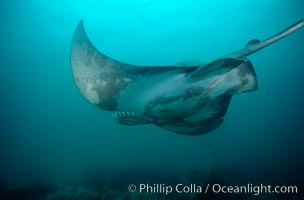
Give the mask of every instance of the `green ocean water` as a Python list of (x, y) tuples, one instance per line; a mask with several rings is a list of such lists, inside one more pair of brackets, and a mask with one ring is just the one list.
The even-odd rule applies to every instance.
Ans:
[[(213, 132), (199, 136), (187, 136), (171, 133), (152, 125), (134, 126), (126, 126), (115, 123), (110, 112), (99, 110), (89, 104), (80, 94), (73, 80), (70, 63), (70, 45), (74, 29), (79, 21), (83, 19), (88, 36), (100, 51), (111, 57), (124, 62), (140, 65), (169, 65), (184, 60), (208, 61), (239, 49), (252, 39), (265, 39), (304, 18), (304, 3), (299, 0), (284, 1), (280, 0), (231, 1), (225, 0), (187, 0), (130, 0), (96, 1), (65, 0), (43, 1), (35, 0), (21, 1), (15, 0), (9, 1), (5, 0), (0, 2), (0, 76), (1, 80), (0, 117), (0, 194), (4, 194), (3, 199), (45, 198), (41, 187), (28, 189), (32, 186), (51, 185), (93, 187), (100, 193), (107, 188), (118, 191), (116, 197), (126, 193), (128, 184), (149, 180), (153, 183), (178, 180), (182, 182), (191, 176), (204, 183), (210, 180), (222, 180), (246, 184), (250, 182), (266, 182), (279, 185), (303, 185), (304, 175), (303, 117), (304, 107), (304, 30), (300, 30), (249, 57), (253, 64), (257, 73), (259, 90), (234, 96), (223, 124)], [(43, 195), (36, 198), (35, 193)]]

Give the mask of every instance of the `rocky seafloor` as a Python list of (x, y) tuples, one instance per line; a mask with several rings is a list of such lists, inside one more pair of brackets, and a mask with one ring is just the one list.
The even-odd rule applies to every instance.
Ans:
[[(213, 184), (217, 183), (223, 185), (245, 185), (248, 181), (248, 177), (235, 171), (217, 170), (211, 173), (204, 173), (198, 170), (194, 170), (185, 176), (179, 176), (169, 175), (165, 173), (161, 174), (153, 171), (133, 169), (123, 170), (98, 169), (91, 171), (85, 175), (83, 180), (74, 182), (68, 181), (61, 181), (49, 183), (34, 183), (20, 186), (8, 187), (4, 183), (0, 184), (0, 200), (152, 200), (183, 200), (187, 199), (192, 200), (204, 199), (208, 200), (215, 199), (244, 200), (261, 199), (265, 199), (269, 200), (274, 199), (302, 200), (304, 197), (300, 190), (298, 194), (264, 194), (260, 195), (246, 194), (228, 194), (208, 192), (206, 195), (204, 191), (200, 193), (194, 192), (182, 193), (178, 193), (174, 191), (168, 194), (154, 192), (141, 192), (137, 191), (133, 192), (128, 191), (128, 187), (131, 183), (137, 186), (142, 183), (146, 183), (152, 185), (158, 183), (171, 186), (175, 186), (180, 183), (187, 185), (194, 183), (197, 185), (206, 186), (206, 184)], [(253, 184), (260, 184), (257, 179)]]

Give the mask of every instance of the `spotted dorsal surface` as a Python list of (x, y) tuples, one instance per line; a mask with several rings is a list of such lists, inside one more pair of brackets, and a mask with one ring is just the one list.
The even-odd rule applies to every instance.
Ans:
[[(84, 97), (92, 104), (98, 108), (113, 112), (114, 119), (119, 123), (127, 125), (153, 124), (166, 130), (176, 133), (190, 135), (200, 135), (214, 130), (222, 123), (230, 102), (233, 95), (256, 90), (257, 86), (256, 74), (250, 61), (243, 58), (249, 55), (281, 38), (281, 35), (275, 35), (275, 40), (271, 38), (265, 41), (253, 40), (246, 47), (227, 56), (221, 57), (206, 64), (200, 64), (172, 66), (139, 66), (117, 61), (98, 51), (89, 39), (84, 29), (82, 20), (78, 25), (73, 35), (71, 50), (71, 62), (74, 79), (79, 90)], [(294, 26), (298, 28), (303, 26), (303, 21), (282, 32), (284, 36), (295, 30)]]

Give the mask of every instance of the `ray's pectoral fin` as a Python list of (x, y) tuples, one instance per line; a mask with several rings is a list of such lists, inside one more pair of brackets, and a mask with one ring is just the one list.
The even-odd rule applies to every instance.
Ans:
[(77, 86), (82, 95), (93, 105), (101, 109), (111, 111), (116, 111), (118, 107), (118, 99), (120, 92), (124, 90), (137, 79), (141, 77), (156, 76), (160, 74), (168, 72), (185, 73), (198, 68), (194, 66), (190, 67), (172, 66), (142, 66), (129, 64), (115, 60), (97, 50), (97, 49), (89, 39), (84, 28), (83, 21), (80, 21), (74, 32), (71, 44), (71, 65), (74, 79)]
[(207, 78), (211, 76), (219, 76), (214, 82), (208, 89), (213, 91), (215, 94), (220, 93), (224, 91), (228, 94), (236, 94), (244, 92), (252, 91), (257, 89), (257, 83), (256, 74), (254, 69), (250, 61), (240, 60), (229, 58), (224, 58), (226, 59), (221, 59), (214, 61), (203, 67), (201, 67), (194, 71), (191, 76), (193, 78), (199, 77), (200, 78)]
[(125, 112), (119, 111), (121, 112), (115, 112), (113, 113), (113, 117), (115, 121), (121, 124), (128, 125), (134, 125), (149, 124), (153, 123), (155, 121), (153, 118), (140, 114), (139, 114), (135, 112)]
[(216, 60), (204, 66), (199, 67), (199, 68), (192, 73), (191, 77), (199, 77), (204, 76), (205, 79), (208, 76), (213, 76), (223, 74), (240, 65), (243, 61), (229, 58), (225, 58), (227, 59), (222, 59)]

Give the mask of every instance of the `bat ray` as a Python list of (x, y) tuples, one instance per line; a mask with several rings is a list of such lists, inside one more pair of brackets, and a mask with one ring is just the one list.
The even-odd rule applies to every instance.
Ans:
[(114, 119), (119, 123), (127, 125), (153, 124), (171, 132), (188, 135), (197, 135), (206, 133), (212, 131), (221, 125), (233, 95), (256, 90), (258, 88), (256, 74), (252, 64), (246, 57), (277, 41), (304, 26), (304, 20), (302, 20), (264, 41), (252, 40), (243, 48), (226, 56), (220, 57), (206, 64), (187, 66), (141, 66), (124, 63), (113, 59), (98, 51), (88, 38), (83, 25), (83, 21), (80, 21), (73, 35), (71, 47), (71, 63), (73, 75), (78, 88), (83, 96), (92, 104), (98, 108), (113, 112)]

